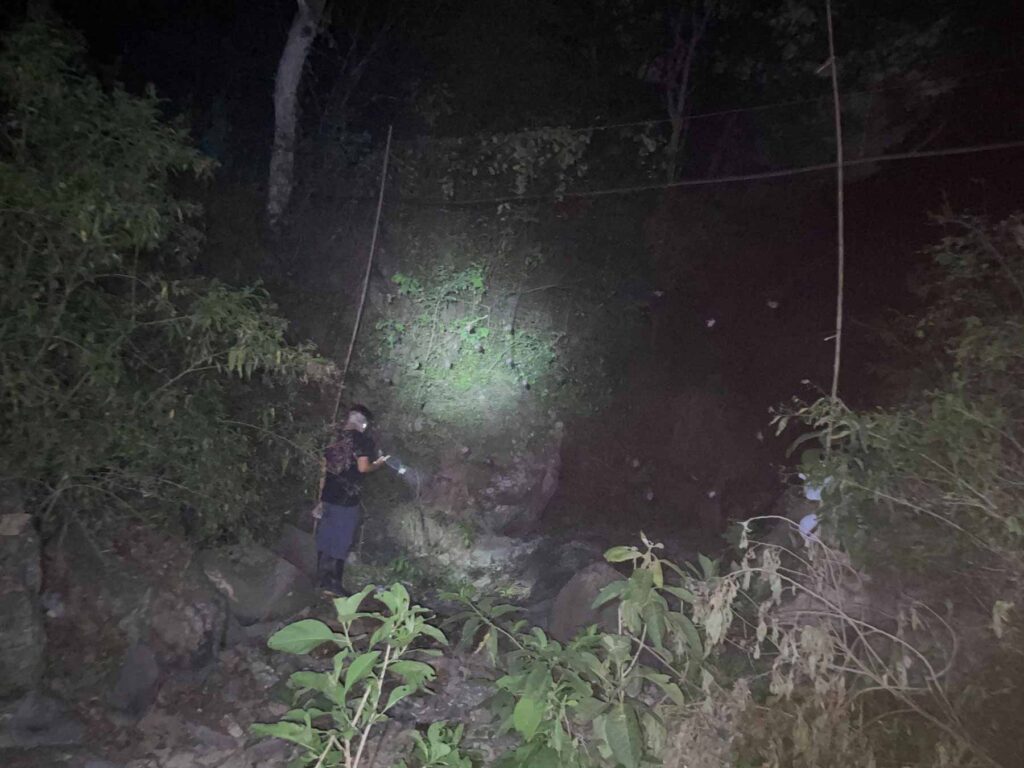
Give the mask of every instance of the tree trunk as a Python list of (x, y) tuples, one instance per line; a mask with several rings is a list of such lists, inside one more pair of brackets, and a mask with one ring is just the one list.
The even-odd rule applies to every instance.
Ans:
[(670, 121), (671, 125), (670, 139), (666, 147), (666, 179), (668, 183), (676, 182), (677, 177), (678, 158), (682, 147), (682, 132), (684, 124), (683, 120), (681, 116), (673, 116)]
[(676, 182), (679, 157), (684, 145), (686, 136), (686, 114), (688, 110), (691, 87), (690, 82), (691, 74), (701, 40), (708, 24), (712, 3), (707, 3), (702, 17), (695, 8), (688, 27), (686, 23), (686, 16), (681, 10), (673, 25), (673, 46), (671, 51), (669, 72), (664, 85), (667, 109), (671, 124), (671, 134), (666, 150), (666, 177), (668, 183)]
[(298, 125), (298, 100), (301, 78), (310, 47), (316, 35), (317, 28), (324, 5), (324, 0), (298, 0), (298, 8), (290, 29), (286, 43), (279, 62), (274, 88), (275, 132), (268, 178), (267, 216), (271, 228), (276, 230), (287, 207), (293, 189), (294, 159)]

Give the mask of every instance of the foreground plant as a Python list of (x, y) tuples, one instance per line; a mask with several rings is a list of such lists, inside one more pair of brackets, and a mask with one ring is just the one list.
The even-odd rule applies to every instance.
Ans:
[(415, 730), (412, 735), (414, 742), (411, 756), (397, 764), (395, 768), (473, 768), (473, 761), (461, 753), (460, 748), (464, 729), (464, 725), (450, 726), (444, 722), (436, 722), (429, 725), (424, 735)]
[[(482, 646), (504, 674), (495, 682), (497, 692), (491, 704), (500, 733), (515, 732), (523, 739), (521, 745), (502, 757), (497, 764), (504, 767), (619, 766), (638, 768), (660, 758), (667, 741), (666, 720), (700, 698), (709, 674), (704, 665), (705, 650), (702, 634), (691, 618), (694, 593), (686, 586), (694, 577), (657, 554), (663, 547), (643, 538), (644, 547), (615, 547), (605, 555), (611, 562), (632, 562), (634, 569), (629, 577), (606, 586), (595, 600), (595, 607), (618, 600), (616, 632), (585, 631), (564, 646), (521, 620), (507, 620), (517, 610), (509, 605), (494, 605), (488, 598), (478, 601), (469, 593), (454, 595), (466, 609), (452, 621), (463, 624), (462, 643)], [(716, 566), (704, 558), (705, 576), (713, 575)], [(665, 583), (667, 573), (676, 584)]]
[[(367, 765), (367, 744), (376, 727), (389, 720), (389, 713), (405, 698), (426, 691), (436, 672), (426, 660), (440, 656), (440, 649), (421, 647), (425, 641), (446, 646), (445, 634), (427, 622), (428, 610), (411, 603), (407, 589), (397, 583), (387, 589), (374, 593), (373, 598), (384, 606), (382, 611), (361, 610), (374, 588), (370, 585), (351, 597), (334, 599), (339, 632), (319, 620), (307, 619), (289, 625), (268, 638), (268, 646), (275, 650), (304, 656), (326, 645), (333, 652), (330, 670), (294, 672), (288, 683), (294, 690), (295, 706), (278, 723), (253, 725), (254, 733), (284, 739), (303, 747), (300, 765), (355, 767)], [(417, 741), (410, 766), (464, 768), (467, 764), (456, 750), (462, 729), (446, 729), (442, 724), (428, 732), (426, 741)]]

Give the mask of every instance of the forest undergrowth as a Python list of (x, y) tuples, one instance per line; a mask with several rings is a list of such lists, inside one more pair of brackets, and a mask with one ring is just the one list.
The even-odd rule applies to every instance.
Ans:
[[(918, 362), (919, 380), (910, 382), (900, 403), (860, 412), (831, 399), (793, 403), (776, 413), (776, 427), (802, 452), (801, 471), (824, 493), (816, 532), (792, 532), (786, 545), (757, 540), (764, 521), (744, 522), (738, 546), (723, 558), (686, 565), (665, 560), (657, 541), (612, 548), (605, 557), (628, 571), (597, 598), (618, 604), (615, 632), (592, 628), (563, 644), (518, 618), (517, 607), (464, 591), (448, 596), (462, 608), (443, 628), (398, 585), (337, 600), (333, 621), (303, 620), (272, 636), (271, 648), (299, 654), (327, 647), (332, 664), (294, 675), (295, 708), (261, 732), (301, 744), (305, 765), (365, 767), (365, 744), (404, 698), (428, 693), (435, 674), (430, 662), (451, 637), (461, 652), (485, 654), (494, 668), (491, 729), (516, 739), (501, 766), (816, 766), (1012, 766), (1024, 751), (1018, 722), (1024, 675), (1019, 612), (1024, 526), (1024, 395), (1024, 215), (997, 222), (948, 213), (945, 238), (932, 248), (930, 266), (917, 278), (926, 311), (898, 323), (896, 337)], [(73, 520), (85, 527), (136, 520), (170, 526), (188, 509), (200, 510), (199, 528), (207, 538), (248, 527), (264, 493), (282, 477), (308, 482), (317, 433), (294, 409), (306, 382), (332, 380), (331, 366), (287, 337), (287, 323), (259, 285), (239, 289), (201, 276), (192, 267), (200, 238), (198, 211), (172, 194), (178, 175), (206, 176), (210, 165), (190, 148), (183, 131), (162, 121), (155, 96), (134, 97), (87, 74), (78, 37), (31, 22), (7, 37), (0, 65), (4, 110), (0, 165), (0, 249), (4, 278), (0, 302), (0, 477), (23, 494), (47, 533)], [(464, 366), (484, 366), (515, 391), (574, 377), (557, 365), (557, 341), (481, 321), (450, 303), (478, 308), (486, 274), (461, 265), (440, 293), (411, 272), (394, 281), (399, 298), (438, 342), (419, 366), (449, 386)], [(418, 734), (406, 766), (472, 766), (479, 759), (461, 744), (468, 725), (438, 723)], [(385, 345), (410, 329), (389, 325), (386, 315), (374, 329)], [(411, 387), (436, 386), (417, 374), (407, 376)], [(444, 342), (435, 327), (445, 317)]]
[[(462, 651), (485, 654), (493, 665), (492, 734), (514, 734), (518, 743), (494, 764), (504, 766), (836, 766), (1011, 766), (1022, 752), (1015, 714), (1024, 670), (1015, 600), (1024, 570), (1020, 548), (1024, 456), (1019, 385), (1024, 312), (1024, 216), (993, 223), (964, 214), (942, 218), (949, 234), (929, 250), (930, 264), (917, 278), (927, 311), (899, 322), (903, 343), (915, 348), (926, 386), (909, 388), (902, 403), (859, 413), (830, 398), (781, 408), (774, 419), (778, 432), (792, 436), (808, 486), (824, 489), (814, 531), (779, 518), (792, 535), (757, 541), (766, 520), (747, 520), (731, 557), (681, 567), (661, 557), (658, 543), (612, 548), (605, 559), (633, 567), (628, 578), (605, 587), (594, 605), (618, 601), (616, 631), (591, 628), (563, 645), (517, 617), (517, 609), (468, 592), (451, 595), (465, 610), (445, 623)], [(371, 597), (372, 589), (337, 603), (337, 625), (303, 621), (271, 637), (271, 647), (302, 654), (322, 645), (333, 650), (333, 670), (293, 677), (296, 707), (278, 724), (260, 729), (303, 746), (306, 765), (361, 765), (358, 748), (400, 698), (428, 692), (433, 670), (424, 660), (405, 658), (413, 647), (401, 632), (428, 633), (435, 648), (448, 644), (398, 584)], [(460, 747), (465, 724), (436, 723), (418, 738), (409, 765), (473, 766), (474, 755)], [(360, 619), (377, 627), (354, 644), (349, 628)], [(375, 597), (388, 608), (382, 613), (362, 607)]]

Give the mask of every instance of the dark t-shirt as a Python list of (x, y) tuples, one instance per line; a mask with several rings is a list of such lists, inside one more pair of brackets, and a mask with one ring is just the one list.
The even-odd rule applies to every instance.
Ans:
[(371, 461), (375, 458), (376, 450), (372, 440), (365, 434), (356, 430), (346, 430), (341, 433), (338, 440), (328, 446), (325, 453), (327, 472), (321, 498), (323, 502), (349, 507), (359, 505), (363, 477), (358, 468), (358, 457), (368, 457)]

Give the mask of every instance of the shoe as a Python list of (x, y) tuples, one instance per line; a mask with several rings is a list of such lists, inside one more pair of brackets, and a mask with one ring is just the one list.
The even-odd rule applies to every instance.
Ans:
[(335, 582), (327, 582), (318, 587), (321, 592), (331, 597), (348, 597), (352, 594), (341, 585)]

